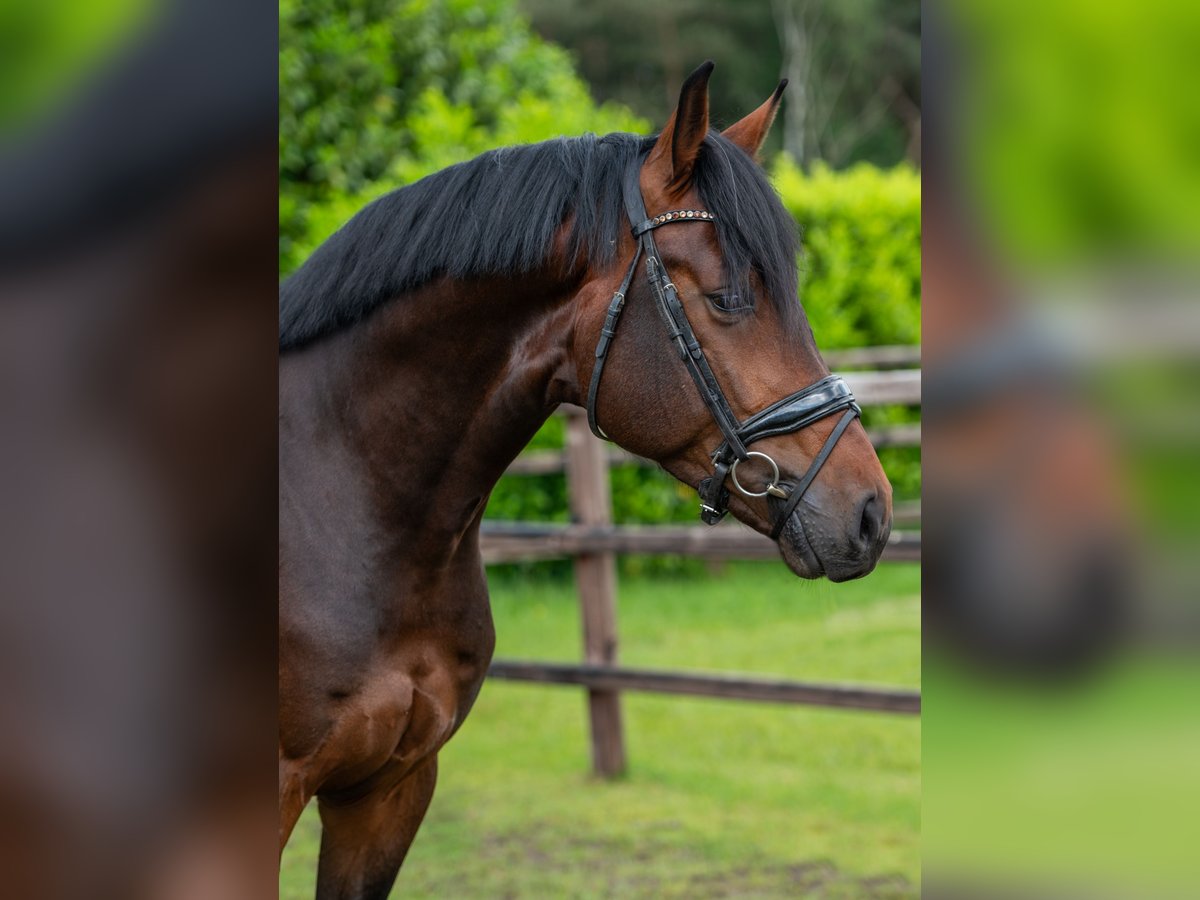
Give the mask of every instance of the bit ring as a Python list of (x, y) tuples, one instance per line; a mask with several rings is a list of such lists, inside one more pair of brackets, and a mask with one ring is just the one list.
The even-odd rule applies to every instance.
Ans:
[(753, 492), (746, 489), (739, 481), (737, 475), (737, 468), (742, 459), (735, 460), (729, 473), (735, 488), (743, 495), (749, 498), (757, 498), (769, 495), (778, 497), (787, 496), (778, 485), (780, 475), (778, 467), (774, 460), (766, 454), (756, 451), (748, 451), (746, 459), (756, 457), (764, 460), (771, 466), (772, 476), (764, 490), (760, 492)]

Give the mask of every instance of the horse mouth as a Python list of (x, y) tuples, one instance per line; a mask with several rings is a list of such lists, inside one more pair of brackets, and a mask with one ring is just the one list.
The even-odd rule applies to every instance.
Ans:
[(823, 567), (812, 548), (804, 529), (798, 508), (789, 517), (782, 530), (777, 542), (782, 559), (791, 571), (802, 578), (815, 579), (822, 577), (825, 573)]

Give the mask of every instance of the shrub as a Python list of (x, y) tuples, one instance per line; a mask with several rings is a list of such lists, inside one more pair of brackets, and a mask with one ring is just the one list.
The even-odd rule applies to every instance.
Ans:
[(649, 126), (619, 105), (596, 106), (564, 50), (537, 37), (510, 0), (282, 0), (280, 26), (280, 268), (283, 275), (291, 271), (324, 239), (372, 198), (493, 147), (588, 131), (645, 131)]
[[(800, 298), (822, 349), (889, 344), (914, 344), (920, 341), (921, 246), (921, 175), (906, 164), (886, 171), (863, 163), (840, 172), (819, 164), (804, 174), (788, 157), (780, 156), (770, 171), (786, 208), (794, 215), (804, 234)], [(920, 495), (920, 448), (884, 448), (878, 453), (898, 498), (911, 499)], [(919, 412), (901, 407), (865, 409), (864, 422), (875, 425), (919, 421)]]
[(772, 178), (786, 208), (796, 219), (804, 233), (804, 252), (801, 267), (801, 300), (820, 346), (825, 349), (886, 344), (919, 343), (921, 258), (920, 253), (920, 175), (906, 165), (885, 171), (863, 163), (842, 172), (818, 164), (806, 175), (787, 157), (781, 155), (772, 168)]

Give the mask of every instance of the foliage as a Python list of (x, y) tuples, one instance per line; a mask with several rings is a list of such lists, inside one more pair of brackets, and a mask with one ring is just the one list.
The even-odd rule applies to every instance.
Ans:
[[(817, 163), (806, 173), (782, 154), (772, 168), (772, 177), (784, 203), (804, 231), (804, 257), (801, 267), (801, 300), (821, 349), (892, 344), (915, 344), (920, 342), (921, 249), (921, 176), (907, 164), (885, 171), (862, 163), (841, 172)], [(878, 454), (897, 498), (910, 499), (920, 496), (920, 448), (884, 448)], [(864, 423), (874, 425), (918, 421), (919, 412), (901, 407), (864, 409)]]
[(919, 158), (921, 117), (920, 39), (921, 3), (911, 0), (771, 0), (782, 53), (782, 71), (794, 86), (794, 102), (785, 107), (781, 119), (785, 151), (805, 166), (821, 159), (838, 166), (864, 160), (890, 166), (905, 158), (915, 161)]
[(907, 165), (884, 171), (863, 164), (838, 172), (818, 164), (805, 174), (786, 156), (779, 157), (771, 173), (782, 200), (804, 231), (801, 300), (822, 349), (920, 342), (921, 221), (921, 177)]
[(280, 271), (289, 273), (330, 233), (374, 197), (493, 147), (588, 131), (645, 131), (646, 124), (618, 105), (596, 106), (565, 52), (535, 36), (509, 0), (284, 0), (281, 6), (280, 101)]
[[(726, 0), (643, 0), (517, 0), (539, 34), (568, 50), (577, 63), (579, 71), (599, 98), (621, 102), (650, 120), (655, 128), (661, 127), (672, 109), (685, 76), (707, 58), (717, 63), (709, 87), (711, 115), (717, 125), (728, 125), (761, 104), (780, 79), (781, 57), (769, 2), (731, 3)], [(770, 146), (773, 151), (781, 145), (776, 139)]]
[(577, 59), (580, 71), (600, 98), (621, 101), (660, 126), (686, 75), (706, 58), (714, 60), (718, 67), (709, 86), (715, 122), (728, 125), (761, 104), (782, 75), (790, 78), (787, 99), (767, 145), (771, 153), (783, 148), (804, 163), (823, 158), (840, 167), (861, 160), (888, 167), (917, 156), (920, 121), (920, 3), (915, 0), (768, 0), (751, 4), (718, 0), (518, 0), (539, 33), (569, 49)]

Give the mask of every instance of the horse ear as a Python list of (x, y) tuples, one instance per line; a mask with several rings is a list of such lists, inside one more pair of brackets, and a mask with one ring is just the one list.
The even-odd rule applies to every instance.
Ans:
[(770, 98), (757, 109), (723, 131), (723, 136), (744, 150), (747, 154), (756, 159), (775, 117), (782, 94), (788, 83), (787, 79), (783, 79)]
[(666, 124), (649, 156), (646, 164), (657, 176), (669, 192), (679, 192), (690, 181), (696, 158), (709, 128), (707, 84), (715, 63), (706, 61), (687, 77), (682, 87), (677, 108)]

